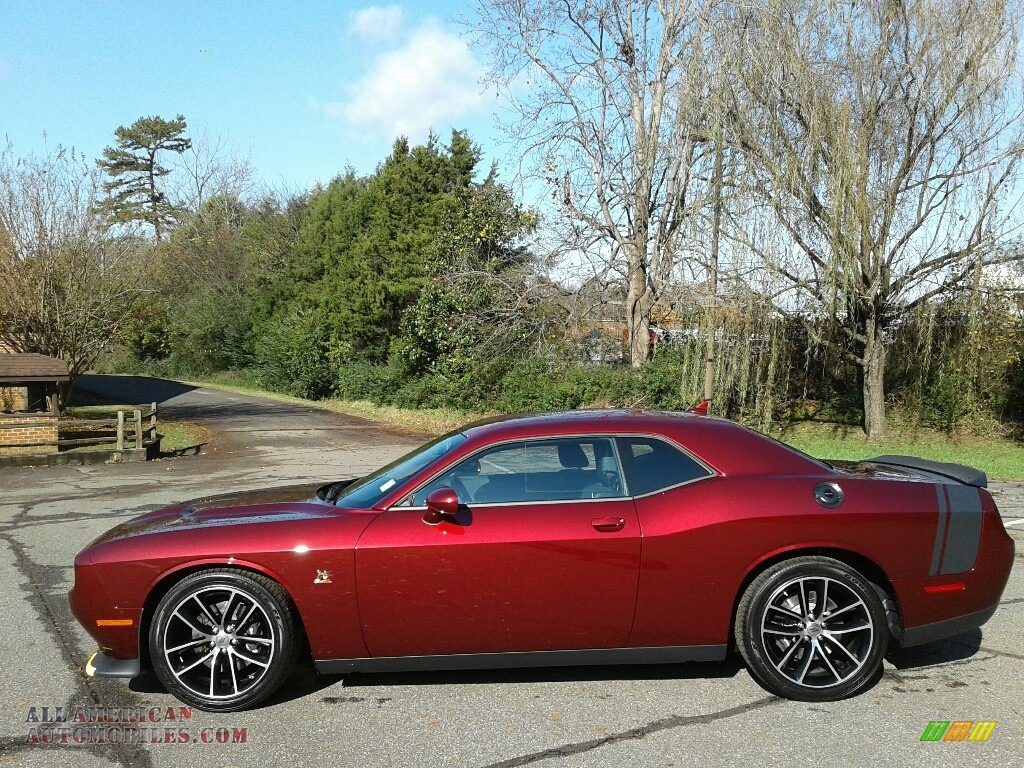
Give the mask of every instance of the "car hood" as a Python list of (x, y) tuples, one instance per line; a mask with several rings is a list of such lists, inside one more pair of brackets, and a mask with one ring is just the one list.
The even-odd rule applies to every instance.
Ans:
[(317, 493), (331, 486), (320, 483), (274, 487), (263, 489), (238, 491), (195, 499), (177, 507), (187, 508), (198, 514), (205, 511), (246, 506), (305, 501), (312, 501), (323, 498)]
[(90, 547), (116, 540), (165, 531), (191, 530), (229, 525), (248, 525), (321, 518), (335, 515), (340, 511), (325, 499), (326, 492), (333, 484), (324, 485), (317, 483), (246, 491), (199, 498), (189, 502), (155, 510), (120, 524), (103, 534), (91, 543)]

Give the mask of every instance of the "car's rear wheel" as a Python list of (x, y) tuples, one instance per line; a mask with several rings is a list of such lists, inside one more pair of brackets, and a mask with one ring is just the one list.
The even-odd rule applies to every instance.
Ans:
[(889, 637), (885, 609), (874, 587), (859, 573), (841, 561), (823, 557), (800, 557), (771, 566), (754, 579), (744, 593), (738, 606), (735, 628), (737, 644), (752, 675), (769, 691), (791, 699), (810, 701), (832, 701), (850, 696), (871, 683), (880, 672)]
[(218, 569), (191, 574), (171, 588), (158, 604), (150, 628), (150, 653), (154, 671), (167, 690), (184, 702), (202, 710), (223, 712), (240, 710), (253, 706), (273, 693), (289, 675), (299, 642), (299, 632), (288, 596), (279, 584), (261, 575), (230, 569)]

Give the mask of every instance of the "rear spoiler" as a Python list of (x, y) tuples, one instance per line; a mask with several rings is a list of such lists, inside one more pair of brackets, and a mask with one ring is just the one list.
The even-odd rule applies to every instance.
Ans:
[(893, 466), (904, 468), (921, 470), (957, 481), (964, 484), (980, 488), (987, 488), (987, 476), (982, 470), (959, 464), (933, 461), (910, 456), (887, 455), (864, 460), (869, 463)]
[(711, 400), (705, 400), (687, 410), (688, 413), (704, 416), (708, 415)]

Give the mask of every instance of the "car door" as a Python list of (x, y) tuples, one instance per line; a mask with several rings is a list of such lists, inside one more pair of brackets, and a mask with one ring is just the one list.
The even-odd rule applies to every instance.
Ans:
[[(359, 540), (356, 552), (356, 576), (360, 616), (368, 649), (373, 656), (464, 654), (625, 647), (634, 615), (640, 560), (640, 532), (633, 502), (627, 495), (612, 439), (587, 437), (515, 441), (479, 451), (411, 495), (406, 506), (397, 506), (376, 517)], [(432, 526), (423, 521), (426, 492), (441, 486), (455, 487), (463, 503), (457, 516)]]

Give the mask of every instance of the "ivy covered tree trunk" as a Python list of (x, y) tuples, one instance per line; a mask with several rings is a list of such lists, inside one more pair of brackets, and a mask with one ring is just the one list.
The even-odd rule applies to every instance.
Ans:
[(881, 330), (876, 322), (869, 322), (865, 330), (863, 347), (861, 355), (861, 382), (863, 406), (863, 428), (867, 437), (873, 439), (882, 437), (886, 431), (885, 394), (884, 382), (886, 359), (886, 351)]
[(648, 283), (646, 260), (639, 255), (635, 246), (629, 246), (627, 250), (629, 262), (626, 303), (626, 319), (628, 336), (629, 358), (632, 367), (641, 367), (649, 358), (651, 353), (650, 336), (650, 319), (653, 302)]

